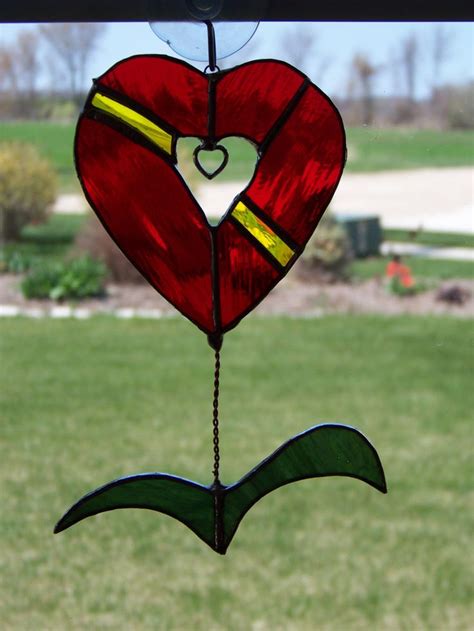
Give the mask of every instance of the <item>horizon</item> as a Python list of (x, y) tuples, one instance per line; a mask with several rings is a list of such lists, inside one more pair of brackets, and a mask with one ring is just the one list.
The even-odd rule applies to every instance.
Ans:
[[(397, 50), (402, 40), (412, 34), (417, 37), (421, 51), (415, 96), (419, 101), (429, 97), (433, 82), (433, 70), (430, 61), (429, 48), (436, 28), (443, 26), (451, 38), (449, 55), (442, 67), (442, 73), (439, 80), (440, 85), (453, 85), (466, 84), (474, 80), (474, 23), (407, 23), (403, 22), (381, 23), (285, 23), (265, 22), (260, 24), (250, 43), (223, 61), (226, 68), (252, 59), (273, 58), (291, 62), (283, 47), (282, 39), (286, 33), (303, 28), (313, 34), (315, 39), (309, 57), (298, 67), (331, 96), (342, 100), (346, 95), (350, 72), (350, 61), (357, 52), (366, 55), (379, 70), (374, 85), (374, 95), (378, 98), (401, 96), (405, 89), (390, 59), (397, 55)], [(91, 79), (101, 74), (120, 59), (139, 54), (164, 54), (182, 59), (154, 34), (147, 23), (107, 23), (107, 28), (89, 62), (87, 72)], [(12, 43), (19, 32), (37, 26), (30, 24), (1, 24), (0, 29), (0, 45)], [(44, 89), (48, 83), (43, 75), (40, 85)], [(87, 91), (90, 85), (86, 80), (81, 88)], [(202, 68), (205, 64), (185, 60)]]

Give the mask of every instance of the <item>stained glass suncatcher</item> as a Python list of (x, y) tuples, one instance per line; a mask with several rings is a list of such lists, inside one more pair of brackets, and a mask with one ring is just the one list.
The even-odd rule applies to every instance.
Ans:
[[(224, 72), (205, 74), (183, 62), (160, 56), (139, 56), (120, 62), (96, 81), (78, 125), (76, 140), (76, 165), (88, 201), (118, 245), (152, 285), (180, 311), (208, 335), (224, 334), (253, 309), (291, 268), (313, 232), (333, 194), (341, 176), (345, 160), (345, 136), (341, 118), (330, 100), (300, 72), (280, 61), (255, 61)], [(176, 168), (176, 144), (179, 137), (198, 137), (203, 147), (214, 148), (223, 137), (239, 136), (255, 144), (259, 158), (252, 180), (232, 204), (217, 227), (210, 227), (205, 215)]]
[[(120, 478), (84, 496), (66, 512), (55, 527), (57, 533), (92, 515), (120, 508), (146, 508), (170, 515), (184, 523), (214, 550), (224, 555), (245, 513), (262, 497), (283, 485), (303, 479), (337, 475), (356, 478), (386, 493), (384, 473), (378, 454), (365, 437), (353, 427), (331, 424), (316, 426), (291, 439), (232, 486), (222, 485), (219, 474), (219, 394), (220, 352), (224, 334), (237, 325), (288, 272), (302, 252), (333, 195), (343, 171), (346, 155), (345, 136), (342, 120), (332, 102), (302, 73), (281, 61), (256, 61), (222, 72), (203, 73), (187, 64), (164, 56), (144, 55), (121, 61), (95, 81), (78, 124), (75, 145), (76, 168), (86, 197), (112, 238), (153, 287), (205, 333), (215, 353), (213, 413), (214, 458), (213, 483), (207, 487), (166, 473), (147, 473)], [(227, 166), (227, 150), (218, 143), (228, 136), (239, 136), (254, 144), (259, 158), (250, 184), (234, 199), (216, 227), (211, 225), (177, 169), (176, 145), (179, 138), (195, 137), (199, 143), (194, 154), (196, 167), (211, 180)], [(215, 172), (207, 172), (200, 159), (202, 151), (219, 151), (223, 160)]]

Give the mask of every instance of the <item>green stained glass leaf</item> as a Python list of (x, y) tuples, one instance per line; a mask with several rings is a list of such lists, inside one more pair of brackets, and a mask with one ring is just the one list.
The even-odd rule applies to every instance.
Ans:
[(148, 473), (118, 479), (86, 495), (68, 510), (56, 525), (55, 532), (60, 532), (89, 516), (120, 508), (146, 508), (172, 516), (182, 522), (215, 551), (224, 555), (245, 513), (262, 497), (281, 486), (303, 479), (330, 476), (344, 476), (356, 478), (365, 482), (383, 493), (387, 491), (383, 469), (376, 451), (366, 438), (354, 428), (342, 425), (328, 424), (316, 426), (292, 438), (233, 485), (227, 487), (220, 485), (207, 487), (188, 480), (162, 473)]
[(224, 504), (224, 539), (226, 548), (230, 543), (240, 522), (248, 510), (265, 495), (282, 486), (303, 479), (331, 476), (343, 476), (356, 478), (367, 483), (383, 493), (387, 492), (384, 472), (376, 450), (362, 433), (349, 426), (333, 424), (326, 424), (313, 427), (289, 440), (236, 483), (226, 489)]
[(68, 510), (56, 525), (54, 532), (59, 533), (87, 517), (104, 512), (122, 508), (141, 508), (154, 510), (168, 515), (177, 519), (187, 526), (206, 543), (212, 547), (214, 546), (214, 501), (213, 496), (209, 488), (189, 480), (161, 473), (146, 473), (118, 479), (95, 490), (82, 498)]

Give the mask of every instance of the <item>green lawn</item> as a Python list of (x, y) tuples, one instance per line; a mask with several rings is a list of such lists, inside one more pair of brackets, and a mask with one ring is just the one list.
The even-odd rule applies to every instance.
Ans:
[(383, 237), (385, 241), (407, 242), (436, 247), (474, 247), (474, 234), (456, 233), (435, 232), (423, 231), (412, 231), (401, 229), (389, 229), (385, 228), (383, 231)]
[[(409, 256), (403, 256), (403, 262), (410, 267), (415, 277), (426, 279), (439, 280), (444, 280), (460, 278), (473, 279), (474, 273), (474, 267), (471, 261), (446, 260)], [(366, 280), (370, 278), (384, 276), (386, 268), (389, 258), (382, 257), (370, 258), (354, 260), (351, 264), (350, 269), (350, 276), (355, 279)]]
[(347, 129), (348, 157), (347, 170), (352, 171), (362, 171), (366, 172), (397, 169), (409, 169), (425, 167), (448, 167), (474, 165), (474, 131), (450, 131), (399, 129), (381, 129), (365, 127), (367, 128), (351, 128)]
[(182, 525), (167, 517), (147, 511), (117, 511), (92, 518), (55, 537), (51, 528), (65, 509), (83, 493), (120, 475), (159, 469), (204, 482), (210, 481), (212, 356), (204, 337), (182, 319), (122, 321), (105, 318), (87, 321), (1, 320), (2, 350), (2, 456), (0, 464), (2, 482), (0, 604), (1, 629), (96, 630), (305, 630), (341, 631), (392, 630), (467, 631), (472, 625), (472, 515), (469, 508), (472, 432), (472, 323), (448, 318), (338, 317), (308, 320), (251, 317), (227, 337), (223, 351), (222, 394), (222, 467), (224, 483), (235, 480), (290, 436), (320, 421), (347, 422), (361, 429), (377, 446), (385, 468), (390, 493), (384, 496), (356, 480), (332, 478), (291, 484), (266, 497), (247, 514), (226, 557), (216, 555)]
[[(472, 165), (474, 161), (474, 132), (389, 129), (366, 128), (347, 128), (348, 156), (347, 170), (356, 172), (392, 169), (407, 169), (421, 167), (439, 167)], [(43, 154), (51, 160), (59, 173), (62, 190), (75, 190), (78, 186), (73, 165), (73, 141), (75, 125), (44, 122), (13, 122), (0, 125), (0, 141), (5, 140), (18, 139), (35, 144)], [(254, 148), (247, 142), (233, 139), (223, 142), (229, 149), (230, 157), (228, 165), (216, 181), (249, 179), (253, 171), (256, 156)], [(188, 159), (193, 148), (198, 145), (198, 141), (184, 140), (183, 145), (188, 147)]]

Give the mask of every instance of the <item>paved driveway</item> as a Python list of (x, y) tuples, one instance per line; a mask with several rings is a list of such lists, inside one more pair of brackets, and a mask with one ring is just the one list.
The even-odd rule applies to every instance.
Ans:
[[(474, 231), (474, 168), (460, 168), (424, 169), (359, 174), (345, 173), (342, 178), (331, 205), (336, 214), (365, 215), (379, 215), (384, 226), (412, 229), (422, 229), (434, 231), (469, 232)], [(219, 183), (204, 183), (195, 194), (209, 215), (219, 215), (227, 208), (234, 196), (244, 188), (245, 183), (241, 182), (217, 184)]]
[[(339, 214), (364, 215), (379, 215), (384, 226), (412, 229), (421, 228), (434, 231), (469, 232), (474, 231), (474, 168), (460, 168), (421, 169), (406, 171), (395, 171), (361, 174), (346, 173), (343, 177), (331, 205), (334, 211)], [(220, 216), (228, 207), (232, 200), (245, 186), (245, 182), (226, 182), (222, 183), (216, 182), (202, 184), (195, 193), (197, 198), (209, 216)], [(85, 212), (86, 204), (81, 195), (61, 195), (55, 207), (55, 211), (68, 212)]]
[(412, 229), (422, 228), (430, 231), (472, 232), (474, 228), (474, 168), (444, 168), (442, 169), (424, 169), (405, 171), (395, 171), (366, 174), (344, 174), (333, 200), (332, 207), (336, 212), (357, 215), (372, 214), (379, 215), (384, 226)]

